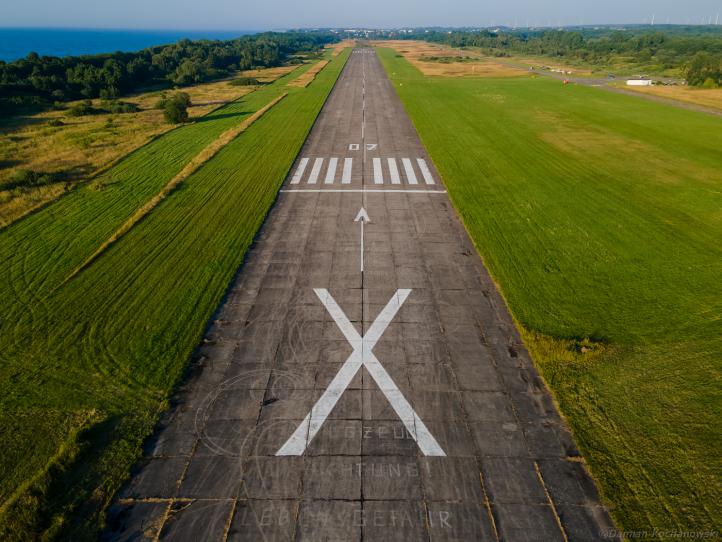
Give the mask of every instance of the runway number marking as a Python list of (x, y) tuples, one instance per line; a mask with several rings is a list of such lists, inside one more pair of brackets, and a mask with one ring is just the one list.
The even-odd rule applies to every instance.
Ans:
[(349, 151), (356, 151), (360, 150), (360, 145), (356, 143), (351, 143), (353, 144), (349, 144)]
[(359, 333), (330, 294), (327, 289), (314, 289), (314, 291), (354, 350), (325, 391), (292, 435), (278, 451), (275, 456), (299, 456), (303, 454), (361, 367), (365, 367), (404, 425), (424, 455), (444, 457), (445, 453), (423, 422), (415, 412), (374, 354), (373, 349), (403, 304), (411, 293), (412, 289), (400, 289), (394, 294), (363, 337)]
[(366, 145), (366, 150), (371, 151), (377, 150), (378, 148), (378, 144), (368, 143)]

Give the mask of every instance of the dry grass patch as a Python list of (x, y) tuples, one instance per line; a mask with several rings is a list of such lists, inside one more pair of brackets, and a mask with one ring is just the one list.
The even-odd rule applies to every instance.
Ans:
[(466, 76), (479, 77), (512, 77), (526, 75), (525, 71), (484, 56), (475, 51), (463, 50), (421, 41), (391, 40), (387, 41), (372, 41), (372, 45), (380, 47), (389, 47), (401, 54), (425, 75), (447, 77), (462, 77)]
[(523, 57), (510, 57), (508, 61), (520, 64), (526, 67), (533, 67), (538, 70), (541, 66), (549, 67), (549, 71), (558, 73), (567, 72), (562, 74), (568, 75), (572, 75), (576, 77), (584, 77), (599, 76), (599, 73), (595, 73), (591, 68), (583, 68), (566, 63), (561, 63), (556, 59), (553, 60), (547, 57), (541, 57), (525, 56)]
[[(677, 185), (694, 181), (714, 186), (718, 184), (721, 177), (718, 171), (680, 156), (674, 162), (670, 162), (668, 152), (654, 145), (609, 130), (599, 129), (592, 129), (569, 125), (547, 113), (540, 113), (535, 116), (544, 122), (555, 125), (554, 129), (543, 132), (540, 137), (547, 144), (576, 160), (584, 160), (594, 167), (598, 167), (602, 170), (611, 171), (622, 178), (642, 173), (649, 183), (658, 183), (668, 185)], [(639, 169), (630, 170), (626, 164), (637, 161)], [(608, 160), (610, 156), (618, 157), (613, 163)]]
[(270, 83), (298, 68), (298, 65), (293, 64), (270, 68), (246, 70), (239, 73), (238, 75), (242, 77), (251, 77), (262, 83)]
[(303, 88), (307, 87), (315, 78), (318, 73), (328, 64), (328, 60), (323, 60), (318, 62), (308, 70), (292, 81), (288, 83), (288, 86), (298, 87)]
[(713, 108), (722, 110), (722, 88), (718, 89), (701, 89), (684, 86), (661, 86), (639, 87), (630, 87), (625, 85), (621, 88), (647, 94)]
[[(78, 117), (69, 116), (67, 111), (48, 111), (30, 116), (10, 119), (0, 124), (0, 185), (12, 179), (16, 171), (22, 169), (45, 173), (64, 173), (67, 181), (48, 186), (17, 189), (0, 190), (0, 228), (6, 226), (42, 205), (62, 195), (70, 185), (90, 179), (103, 169), (145, 144), (151, 139), (174, 128), (164, 120), (162, 111), (154, 109), (163, 92), (155, 91), (122, 98), (123, 102), (135, 104), (140, 110), (134, 113), (112, 114), (103, 113)], [(256, 87), (240, 87), (231, 85), (230, 79), (182, 88), (189, 94), (194, 105), (188, 109), (190, 119), (202, 117), (223, 104), (237, 99), (253, 91)], [(253, 77), (264, 83), (271, 82), (297, 68), (293, 65), (242, 72), (238, 75)], [(101, 100), (93, 100), (93, 108), (102, 109)], [(81, 102), (67, 103), (68, 110)], [(59, 121), (63, 125), (51, 126)]]
[(332, 50), (332, 57), (338, 56), (343, 50), (347, 48), (351, 48), (355, 46), (356, 42), (355, 40), (346, 39), (334, 44), (326, 45), (326, 48)]

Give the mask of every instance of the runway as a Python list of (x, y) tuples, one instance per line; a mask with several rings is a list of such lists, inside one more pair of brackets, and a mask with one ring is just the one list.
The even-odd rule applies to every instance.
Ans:
[(501, 297), (453, 209), (444, 185), (372, 48), (354, 50), (288, 176), (276, 202), (196, 354), (190, 374), (146, 448), (144, 457), (110, 509), (107, 540), (222, 540), (395, 541), (424, 540), (555, 541), (612, 540), (603, 534), (614, 528), (568, 430), (532, 364)]

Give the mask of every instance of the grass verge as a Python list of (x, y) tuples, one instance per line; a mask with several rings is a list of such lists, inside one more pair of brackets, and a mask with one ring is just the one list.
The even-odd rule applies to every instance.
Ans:
[(114, 243), (146, 216), (164, 199), (185, 180), (205, 163), (216, 155), (221, 149), (251, 126), (257, 120), (289, 94), (285, 93), (277, 97), (243, 121), (237, 126), (229, 129), (204, 149), (195, 157), (156, 195), (138, 209), (127, 222), (126, 222), (107, 239), (101, 245), (82, 265), (71, 273), (67, 280), (71, 279), (98, 258), (110, 245)]
[(700, 531), (717, 529), (722, 522), (718, 501), (720, 478), (722, 323), (722, 159), (722, 125), (718, 118), (582, 86), (565, 86), (549, 79), (427, 78), (388, 48), (378, 52), (422, 139), (441, 174), (465, 226), (502, 291), (535, 360), (560, 405), (619, 525), (626, 530)]
[[(94, 540), (103, 524), (104, 510), (140, 453), (140, 447), (179, 379), (210, 318), (273, 201), (280, 186), (349, 54), (335, 57), (307, 88), (286, 88), (286, 84), (297, 72), (213, 113), (208, 120), (170, 132), (108, 172), (96, 186), (85, 186), (0, 233), (3, 274), (11, 280), (5, 282), (0, 333), (0, 426), (4, 443), (0, 464), (0, 538), (5, 540), (50, 539)], [(88, 257), (91, 252), (216, 137), (286, 91), (289, 95), (214, 155), (162, 201), (143, 219), (72, 280), (62, 285), (61, 275)]]

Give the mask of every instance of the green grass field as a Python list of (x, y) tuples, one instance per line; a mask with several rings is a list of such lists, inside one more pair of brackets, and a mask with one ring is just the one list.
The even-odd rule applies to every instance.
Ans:
[(426, 78), (392, 50), (380, 49), (381, 59), (438, 169), (469, 232), (518, 321), (530, 351), (565, 414), (619, 526), (629, 530), (662, 529), (689, 531), (717, 529), (722, 525), (720, 486), (722, 319), (722, 125), (721, 119), (583, 86), (566, 86), (546, 78), (480, 79)]
[[(90, 185), (82, 188), (0, 232), (0, 368), (0, 435), (4, 436), (0, 461), (0, 536), (3, 540), (59, 537), (72, 540), (95, 539), (108, 503), (140, 453), (140, 446), (165, 404), (257, 230), (347, 58), (348, 51), (332, 60), (307, 88), (287, 88), (286, 83), (310, 67), (305, 66), (274, 83), (220, 109), (196, 123), (174, 130), (133, 154)], [(289, 95), (197, 171), (94, 263), (66, 284), (63, 280), (143, 203), (157, 193), (190, 159), (225, 130), (238, 123), (285, 91)]]

